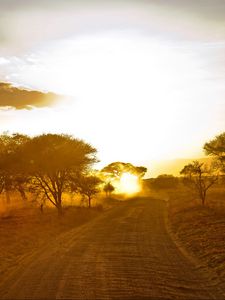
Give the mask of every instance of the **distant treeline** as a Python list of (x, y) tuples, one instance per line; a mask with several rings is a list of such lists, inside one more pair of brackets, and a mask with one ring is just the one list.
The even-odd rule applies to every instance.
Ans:
[(193, 162), (186, 165), (183, 168), (180, 172), (181, 177), (175, 177), (172, 175), (164, 174), (160, 175), (156, 178), (151, 178), (144, 181), (145, 187), (149, 188), (158, 189), (173, 189), (178, 187), (181, 183), (183, 184), (192, 190), (196, 191), (203, 205), (205, 204), (207, 193), (210, 188), (215, 184), (219, 184), (224, 185), (225, 183), (225, 133), (222, 133), (214, 138), (214, 139), (206, 143), (203, 147), (205, 154), (214, 158), (208, 162), (210, 163), (205, 163), (195, 160)]

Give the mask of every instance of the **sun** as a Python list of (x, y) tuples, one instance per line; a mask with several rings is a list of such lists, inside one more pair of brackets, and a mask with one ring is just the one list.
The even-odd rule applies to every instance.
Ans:
[(117, 190), (119, 193), (134, 194), (140, 191), (141, 189), (139, 181), (139, 178), (133, 174), (126, 172), (125, 174), (124, 172), (120, 178), (117, 188)]

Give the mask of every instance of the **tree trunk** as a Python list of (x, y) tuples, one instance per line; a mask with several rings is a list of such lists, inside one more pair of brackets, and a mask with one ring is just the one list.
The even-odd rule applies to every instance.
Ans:
[(57, 207), (58, 213), (58, 215), (60, 218), (63, 214), (63, 210), (62, 203), (63, 202), (59, 201), (56, 207)]
[(54, 195), (54, 199), (55, 207), (56, 207), (58, 212), (58, 216), (61, 217), (63, 214), (62, 199), (62, 194), (59, 192)]
[(27, 198), (26, 194), (24, 190), (20, 185), (18, 189), (18, 190), (21, 196), (22, 200), (26, 203), (27, 202)]
[(91, 208), (91, 197), (89, 195), (88, 200), (88, 207)]
[(44, 206), (43, 203), (40, 205), (40, 210), (42, 214), (44, 213), (43, 206)]
[(61, 205), (60, 205), (58, 206), (57, 207), (58, 211), (58, 215), (60, 218), (63, 214), (63, 210)]
[(10, 205), (11, 202), (9, 192), (8, 190), (5, 190), (6, 200), (6, 204), (9, 205)]
[(202, 197), (202, 205), (204, 206), (205, 205), (206, 193), (203, 192), (201, 199)]

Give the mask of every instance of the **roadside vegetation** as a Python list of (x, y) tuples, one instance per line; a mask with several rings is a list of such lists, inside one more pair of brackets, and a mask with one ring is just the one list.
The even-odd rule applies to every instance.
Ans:
[(147, 170), (143, 167), (136, 167), (129, 163), (119, 162), (112, 163), (101, 170), (95, 170), (95, 163), (98, 162), (97, 151), (94, 147), (87, 143), (70, 135), (58, 134), (44, 134), (32, 137), (17, 133), (13, 134), (3, 133), (0, 137), (0, 275), (4, 274), (16, 266), (24, 257), (53, 240), (59, 235), (84, 224), (99, 216), (106, 210), (118, 203), (117, 198), (126, 193), (126, 190), (119, 190), (119, 183), (123, 174), (129, 174), (139, 182)]
[(81, 140), (68, 135), (48, 134), (32, 137), (19, 134), (4, 134), (0, 136), (0, 260), (0, 272), (4, 273), (7, 268), (12, 268), (14, 264), (28, 254), (58, 235), (83, 224), (100, 215), (105, 209), (118, 204), (116, 199), (121, 199), (121, 195), (132, 195), (140, 191), (143, 184), (143, 189), (148, 195), (165, 200), (168, 206), (168, 215), (170, 226), (176, 238), (191, 254), (199, 259), (203, 265), (216, 271), (221, 278), (225, 276), (225, 143), (225, 132), (203, 146), (205, 154), (213, 158), (207, 163), (202, 163), (196, 160), (184, 166), (180, 172), (180, 178), (169, 174), (163, 174), (155, 178), (142, 180), (147, 170), (145, 167), (123, 162), (114, 162), (106, 166), (101, 170), (95, 170), (94, 166), (97, 161), (97, 150), (89, 144)]
[(112, 193), (126, 193), (126, 190), (119, 190), (119, 183), (124, 175), (134, 178), (138, 183), (147, 171), (146, 167), (136, 167), (129, 163), (119, 162), (115, 162), (110, 164), (101, 170), (95, 170), (94, 165), (98, 162), (97, 155), (97, 150), (89, 144), (72, 136), (63, 134), (43, 134), (38, 136), (32, 137), (16, 133), (11, 135), (7, 133), (0, 135), (0, 183), (1, 207), (9, 208), (16, 203), (12, 203), (12, 194), (18, 194), (25, 208), (32, 202), (40, 206), (41, 211), (44, 212), (44, 207), (49, 206), (55, 207), (59, 216), (62, 216), (68, 195), (71, 198), (76, 195), (86, 201), (88, 207), (91, 208), (93, 200), (96, 196), (104, 191), (109, 198)]
[(198, 260), (201, 265), (216, 272), (221, 279), (225, 278), (225, 200), (225, 190), (224, 181), (222, 178), (210, 188), (207, 194), (207, 202), (203, 205), (196, 189), (192, 189), (184, 183), (182, 178), (177, 178), (177, 184), (171, 188), (161, 183), (160, 188), (155, 186), (152, 181), (151, 185), (148, 181), (147, 186), (149, 187), (148, 194), (155, 198), (164, 199), (166, 202), (168, 209), (169, 232), (170, 230), (173, 234), (173, 238), (178, 242), (178, 245), (183, 247), (190, 255)]
[(225, 274), (225, 205), (224, 200), (225, 194), (225, 190), (222, 184), (215, 185), (209, 192), (207, 199), (207, 204), (203, 206), (196, 197), (196, 196), (184, 187), (180, 187), (176, 190), (167, 192), (169, 196), (168, 207), (168, 215), (172, 231), (175, 235), (181, 245), (183, 245), (190, 254), (199, 259), (203, 266), (205, 266), (216, 271), (220, 278), (224, 278)]
[(175, 177), (164, 173), (156, 178), (145, 180), (145, 186), (149, 194), (155, 197), (162, 198), (167, 202), (168, 210), (168, 216), (170, 229), (178, 242), (183, 247), (204, 266), (216, 272), (222, 281), (225, 276), (225, 184), (225, 132), (205, 144), (203, 148), (206, 154), (212, 158), (208, 163), (202, 163), (196, 160), (191, 163), (184, 166), (180, 173), (181, 177)]

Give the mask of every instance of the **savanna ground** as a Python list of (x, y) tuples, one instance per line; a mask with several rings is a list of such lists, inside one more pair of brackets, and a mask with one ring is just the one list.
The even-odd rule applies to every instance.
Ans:
[(215, 185), (208, 193), (205, 206), (201, 206), (201, 201), (197, 196), (195, 192), (181, 185), (177, 188), (164, 190), (152, 191), (152, 194), (167, 201), (169, 225), (173, 237), (179, 245), (183, 247), (194, 259), (197, 259), (199, 264), (214, 272), (215, 276), (219, 276), (225, 287), (225, 188), (221, 185)]
[[(94, 239), (92, 247), (88, 241), (86, 256), (96, 246), (96, 253), (100, 252), (104, 256), (118, 254), (118, 259), (122, 254), (122, 259), (115, 263), (123, 262), (114, 272), (119, 272), (118, 276), (129, 276), (130, 283), (126, 286), (128, 295), (122, 294), (117, 295), (129, 296), (138, 295), (136, 290), (132, 289), (135, 282), (141, 279), (144, 273), (148, 274), (154, 273), (152, 284), (157, 286), (151, 292), (149, 285), (145, 285), (145, 291), (153, 293), (157, 289), (160, 294), (164, 284), (165, 296), (171, 293), (171, 297), (182, 299), (187, 295), (185, 290), (180, 290), (180, 297), (176, 290), (182, 288), (177, 285), (176, 273), (166, 273), (171, 267), (181, 269), (187, 264), (179, 254), (179, 263), (177, 248), (172, 245), (163, 226), (163, 214), (159, 215), (160, 207), (164, 209), (161, 199), (166, 200), (167, 213), (166, 224), (170, 234), (175, 243), (184, 255), (191, 259), (201, 272), (210, 274), (206, 281), (206, 286), (212, 282), (212, 286), (220, 286), (225, 292), (225, 284), (224, 280), (225, 270), (225, 207), (224, 203), (225, 191), (222, 186), (215, 186), (208, 194), (206, 205), (202, 206), (194, 193), (182, 186), (177, 188), (164, 190), (150, 190), (148, 194), (155, 202), (145, 207), (145, 200), (131, 202), (127, 205), (121, 207), (121, 201), (112, 201), (92, 208), (71, 206), (65, 209), (64, 216), (59, 219), (56, 210), (52, 208), (45, 208), (43, 213), (36, 207), (28, 206), (19, 208), (13, 207), (1, 212), (0, 223), (0, 272), (2, 278), (6, 278), (11, 273), (21, 264), (44, 246), (50, 245), (59, 238), (60, 241), (66, 234), (72, 237), (77, 228), (81, 228), (85, 224), (89, 224), (89, 238), (93, 238), (91, 231), (95, 232), (94, 236), (98, 236), (101, 246), (98, 250), (98, 240)], [(191, 277), (195, 272), (187, 265), (185, 270), (187, 277), (183, 284), (185, 286), (192, 281)], [(201, 294), (204, 289), (202, 283), (200, 288), (191, 294), (193, 299), (202, 298)], [(73, 248), (67, 250), (75, 253), (79, 243), (73, 238), (74, 242), (67, 244)], [(105, 227), (111, 233), (102, 236), (98, 227)], [(122, 233), (122, 240), (118, 242), (122, 249), (119, 256), (118, 248), (117, 238)], [(119, 287), (115, 285), (114, 279), (107, 283), (113, 290)], [(100, 277), (102, 271), (105, 277), (103, 265), (98, 264)], [(99, 286), (100, 290), (92, 298), (98, 295), (102, 295), (104, 286)], [(140, 269), (140, 260), (136, 267), (133, 263), (142, 258), (143, 265)], [(135, 272), (127, 274), (126, 270), (134, 267)], [(150, 270), (145, 264), (147, 259), (150, 263)], [(120, 282), (118, 286), (122, 287), (127, 281)], [(95, 257), (93, 257), (90, 265), (95, 264)], [(139, 285), (147, 280), (143, 276), (143, 280)], [(111, 235), (114, 227), (116, 233)], [(163, 283), (165, 276), (169, 279)], [(155, 235), (154, 226), (158, 231)], [(165, 247), (165, 240), (169, 247)], [(154, 259), (160, 262), (155, 264)], [(125, 232), (126, 225), (129, 230)], [(110, 263), (106, 268), (112, 267)], [(91, 226), (96, 224), (96, 229)], [(154, 277), (159, 278), (154, 282)], [(104, 263), (111, 261), (107, 259)], [(176, 253), (175, 258), (172, 253)], [(144, 287), (140, 292), (144, 292)]]
[(25, 257), (18, 267), (10, 274), (5, 276), (0, 285), (0, 299), (6, 299), (184, 299), (224, 299), (223, 292), (217, 282), (210, 274), (196, 267), (180, 250), (170, 237), (166, 224), (166, 206), (165, 201), (151, 197), (135, 197), (127, 201), (121, 202), (86, 224), (73, 228), (49, 241), (44, 246)]
[[(76, 201), (74, 206), (69, 205), (65, 208), (63, 217), (59, 218), (56, 209), (53, 207), (44, 207), (42, 213), (39, 205), (29, 202), (25, 204), (20, 201), (18, 196), (14, 196), (11, 200), (12, 204), (9, 206), (1, 205), (0, 214), (0, 275), (4, 277), (4, 274), (9, 273), (29, 254), (40, 248), (47, 243), (53, 240), (58, 236), (72, 229), (80, 226), (92, 220), (103, 213), (103, 210), (110, 208), (110, 203), (100, 205), (98, 201), (94, 201), (95, 207), (91, 209), (88, 209), (87, 204), (79, 199)], [(3, 204), (5, 201), (4, 196), (1, 196), (0, 200)]]

